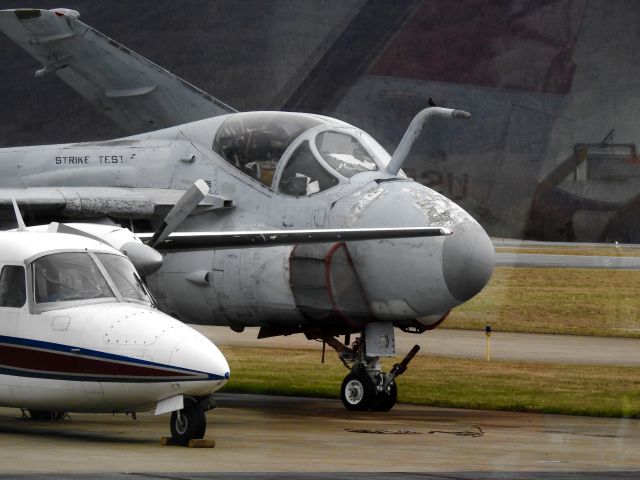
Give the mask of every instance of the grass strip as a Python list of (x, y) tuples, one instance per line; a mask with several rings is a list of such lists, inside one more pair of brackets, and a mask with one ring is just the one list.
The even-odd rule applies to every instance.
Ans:
[[(417, 356), (406, 373), (398, 379), (399, 401), (418, 405), (579, 415), (613, 417), (640, 418), (640, 367), (585, 366), (516, 362), (492, 362), (444, 357)], [(222, 350), (230, 364), (232, 376), (224, 391), (241, 393), (338, 398), (341, 383), (347, 371), (333, 352), (328, 353), (323, 365), (317, 351), (230, 346), (222, 346)], [(389, 370), (393, 360), (386, 360), (385, 370)]]
[(579, 269), (559, 268), (503, 268), (496, 269), (490, 282), (481, 293), (470, 301), (454, 309), (442, 326), (449, 328), (482, 330), (488, 323), (497, 331), (609, 336), (640, 338), (640, 296), (637, 289), (640, 284), (640, 271), (632, 270)]

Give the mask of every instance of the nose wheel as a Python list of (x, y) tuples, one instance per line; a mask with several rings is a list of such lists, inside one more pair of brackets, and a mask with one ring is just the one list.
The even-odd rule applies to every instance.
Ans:
[(387, 391), (378, 393), (378, 394), (374, 399), (372, 403), (371, 410), (383, 412), (387, 412), (391, 410), (395, 404), (397, 400), (397, 386), (394, 380), (389, 386)]
[(346, 409), (354, 411), (368, 410), (374, 399), (375, 395), (375, 386), (370, 376), (364, 371), (355, 371), (348, 374), (342, 383), (341, 390), (341, 396), (342, 402)]
[(206, 429), (206, 417), (203, 408), (194, 401), (185, 399), (183, 409), (172, 412), (170, 423), (170, 427), (173, 443), (180, 445), (186, 445), (191, 439), (203, 439)]
[(364, 411), (368, 410), (384, 412), (391, 411), (397, 400), (397, 386), (394, 380), (384, 391), (380, 390), (369, 374), (365, 371), (356, 371), (351, 373), (343, 380), (341, 388), (341, 399), (343, 404), (347, 410), (356, 411)]
[(367, 356), (365, 352), (364, 334), (350, 348), (333, 337), (326, 337), (322, 339), (338, 352), (340, 358), (346, 367), (352, 370), (342, 382), (340, 394), (343, 405), (349, 411), (375, 411), (386, 412), (391, 410), (397, 402), (398, 389), (395, 379), (406, 371), (408, 365), (420, 348), (416, 344), (400, 363), (394, 365), (390, 372), (383, 372), (380, 365), (379, 357)]

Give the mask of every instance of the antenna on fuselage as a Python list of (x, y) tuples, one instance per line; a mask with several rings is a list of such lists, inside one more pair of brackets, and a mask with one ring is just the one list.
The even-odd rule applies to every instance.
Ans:
[(14, 211), (18, 225), (18, 230), (21, 231), (25, 231), (27, 230), (26, 225), (24, 221), (15, 199), (16, 198), (12, 198), (13, 208), (14, 206)]

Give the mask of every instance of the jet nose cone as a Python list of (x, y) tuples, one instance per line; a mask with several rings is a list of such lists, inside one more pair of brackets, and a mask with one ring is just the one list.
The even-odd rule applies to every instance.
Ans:
[(494, 269), (494, 249), (491, 241), (481, 226), (472, 220), (455, 225), (454, 234), (446, 238), (443, 248), (442, 261), (442, 270), (447, 287), (454, 298), (462, 302), (469, 300), (483, 289), (491, 277)]
[[(354, 305), (367, 304), (368, 311), (361, 307), (361, 317), (373, 316), (380, 321), (390, 321), (399, 326), (414, 326), (417, 320), (422, 326), (432, 327), (450, 310), (470, 299), (484, 287), (493, 272), (494, 252), (492, 243), (482, 228), (470, 215), (454, 202), (427, 187), (411, 181), (393, 181), (379, 184), (348, 197), (334, 206), (332, 213), (337, 221), (332, 225), (364, 227), (381, 226), (425, 226), (450, 228), (454, 234), (448, 236), (360, 242), (350, 242), (347, 246), (351, 265), (347, 260), (345, 269), (337, 271), (338, 260), (332, 257), (330, 274), (335, 285), (344, 286), (352, 264), (359, 289), (341, 287), (341, 296), (336, 298), (336, 306), (343, 312), (355, 309)], [(354, 292), (362, 291), (362, 300), (356, 301)]]

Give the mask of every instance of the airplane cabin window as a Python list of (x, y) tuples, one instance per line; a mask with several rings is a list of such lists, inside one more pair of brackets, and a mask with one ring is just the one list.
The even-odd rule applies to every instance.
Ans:
[(378, 171), (378, 166), (366, 150), (357, 139), (349, 135), (342, 133), (329, 131), (318, 134), (316, 138), (316, 146), (325, 161), (340, 174), (348, 178), (352, 177), (354, 174), (366, 171)]
[(5, 265), (0, 273), (0, 307), (8, 307), (19, 308), (25, 305), (26, 300), (25, 267), (19, 266)]
[(321, 121), (301, 114), (278, 112), (251, 112), (231, 115), (219, 128), (213, 143), (213, 150), (234, 166), (267, 186), (271, 186), (276, 166), (282, 155), (292, 142), (305, 131), (322, 123)]
[(33, 277), (35, 281), (35, 303), (42, 303), (115, 297), (105, 278), (92, 258), (86, 253), (58, 253), (45, 256), (33, 261)]
[(142, 302), (151, 303), (151, 300), (143, 286), (142, 282), (131, 263), (126, 259), (117, 255), (109, 254), (95, 254), (104, 266), (109, 276), (115, 284), (117, 289), (125, 300), (142, 301)]
[(288, 195), (301, 196), (310, 195), (330, 188), (338, 184), (338, 179), (333, 176), (328, 172), (318, 163), (311, 150), (308, 141), (304, 141), (291, 156), (283, 172), (279, 187), (280, 192)]

